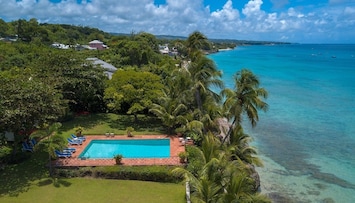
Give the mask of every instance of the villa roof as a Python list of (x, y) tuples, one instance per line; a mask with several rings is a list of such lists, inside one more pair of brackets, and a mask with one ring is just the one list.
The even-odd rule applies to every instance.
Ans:
[(95, 65), (99, 65), (106, 70), (106, 73), (111, 80), (112, 75), (116, 70), (117, 72), (117, 68), (111, 64), (108, 63), (104, 61), (97, 58), (87, 58), (88, 61), (92, 61), (92, 64)]
[(88, 43), (91, 44), (102, 44), (104, 43), (98, 40), (94, 40)]

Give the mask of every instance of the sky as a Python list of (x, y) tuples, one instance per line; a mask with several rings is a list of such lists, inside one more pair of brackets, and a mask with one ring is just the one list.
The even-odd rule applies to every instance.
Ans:
[(87, 26), (100, 29), (104, 31), (118, 33), (147, 32), (157, 35), (164, 35), (187, 36), (195, 31), (199, 31), (211, 39), (226, 39), (291, 42), (298, 43), (355, 43), (355, 0), (0, 0), (0, 18), (8, 22), (15, 20), (36, 18), (41, 23), (54, 23)]

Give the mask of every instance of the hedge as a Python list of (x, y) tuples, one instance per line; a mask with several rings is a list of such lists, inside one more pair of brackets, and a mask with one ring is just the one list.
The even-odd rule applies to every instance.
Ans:
[(103, 178), (110, 179), (133, 180), (149, 181), (160, 182), (168, 182), (173, 183), (182, 182), (183, 178), (172, 174), (171, 171), (176, 167), (168, 166), (127, 166), (117, 165), (115, 166), (86, 167), (66, 168), (59, 168), (55, 169), (54, 174), (57, 177), (63, 177), (67, 178), (76, 177), (86, 177)]

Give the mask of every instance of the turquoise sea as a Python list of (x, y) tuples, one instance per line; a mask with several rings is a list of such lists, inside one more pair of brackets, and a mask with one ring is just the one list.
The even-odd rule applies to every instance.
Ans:
[(251, 128), (246, 119), (244, 123), (244, 128), (254, 139), (252, 145), (256, 147), (265, 166), (257, 169), (261, 177), (261, 191), (273, 198), (275, 202), (331, 202), (348, 203), (355, 202), (355, 45), (310, 45), (294, 44), (292, 45), (255, 46), (242, 46), (230, 51), (220, 52), (209, 56), (223, 73), (223, 79), (227, 87), (233, 88), (233, 74), (242, 68), (247, 68), (259, 77), (262, 86), (268, 90), (269, 94), (267, 101), (269, 108), (268, 112), (259, 114), (260, 120), (255, 128)]

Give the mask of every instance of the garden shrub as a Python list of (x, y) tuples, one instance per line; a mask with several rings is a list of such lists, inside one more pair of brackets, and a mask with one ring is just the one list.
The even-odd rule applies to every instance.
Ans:
[(86, 167), (66, 169), (62, 169), (56, 168), (56, 176), (68, 178), (73, 177), (84, 177), (88, 176), (98, 178), (130, 180), (152, 181), (157, 182), (169, 182), (176, 183), (182, 181), (182, 177), (177, 176), (171, 173), (171, 172), (174, 167), (168, 166), (107, 166), (103, 167)]
[(204, 164), (204, 158), (203, 158), (200, 150), (195, 146), (188, 146), (187, 145), (186, 150), (188, 154), (188, 162), (189, 162), (186, 168), (188, 171), (197, 176), (199, 171), (203, 168)]
[(0, 146), (0, 165), (3, 164), (8, 163), (8, 161), (9, 161), (12, 150), (10, 147), (4, 146)]
[(11, 154), (8, 161), (9, 164), (17, 164), (22, 162), (30, 158), (32, 153), (28, 152), (23, 152), (21, 151), (15, 154)]

